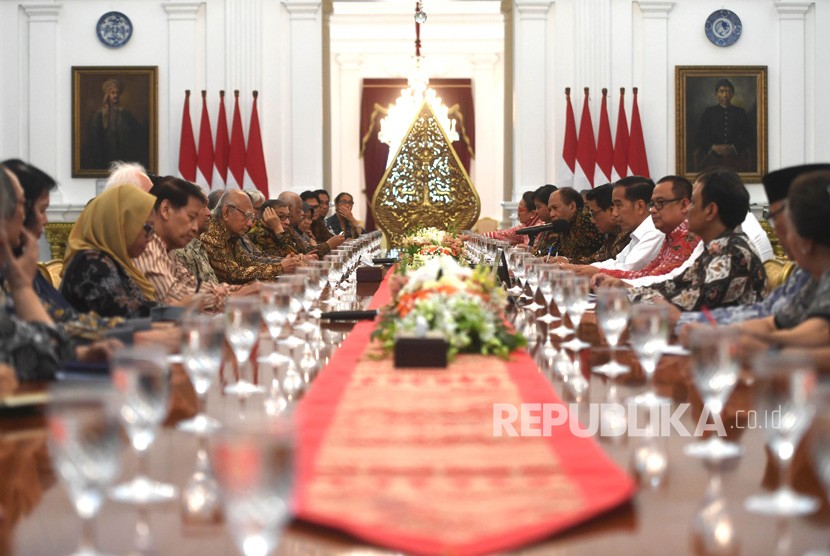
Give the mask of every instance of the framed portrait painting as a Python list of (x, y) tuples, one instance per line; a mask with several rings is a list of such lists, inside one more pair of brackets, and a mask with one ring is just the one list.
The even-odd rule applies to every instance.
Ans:
[(712, 167), (726, 167), (739, 173), (745, 182), (757, 183), (767, 171), (767, 66), (677, 66), (675, 71), (676, 87), (676, 172), (691, 180), (700, 172)]
[(158, 79), (158, 70), (156, 66), (132, 67), (72, 67), (72, 177), (106, 177), (109, 164), (117, 160), (140, 163), (151, 173), (157, 173)]

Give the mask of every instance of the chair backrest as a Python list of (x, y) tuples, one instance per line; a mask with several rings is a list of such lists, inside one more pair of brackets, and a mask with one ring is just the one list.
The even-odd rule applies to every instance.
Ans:
[(764, 267), (767, 277), (767, 293), (776, 289), (786, 281), (795, 269), (795, 263), (792, 261), (787, 261), (775, 258), (764, 262)]
[(474, 231), (481, 234), (488, 232), (494, 231), (498, 229), (498, 222), (496, 219), (489, 217), (483, 217), (479, 219), (474, 228)]
[(38, 263), (38, 269), (41, 273), (56, 289), (60, 287), (61, 281), (61, 275), (63, 267), (63, 260), (59, 259), (53, 259), (53, 260)]

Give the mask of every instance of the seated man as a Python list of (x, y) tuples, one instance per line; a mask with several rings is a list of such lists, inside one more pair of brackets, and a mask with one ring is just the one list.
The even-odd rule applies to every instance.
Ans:
[[(208, 230), (212, 215), (210, 206), (212, 197), (215, 201), (212, 205), (214, 209), (225, 190), (219, 190), (211, 193), (208, 197), (208, 204), (202, 207), (197, 218), (197, 232), (195, 237), (183, 248), (171, 251), (190, 273), (203, 282), (220, 283), (210, 263), (208, 255), (200, 238)], [(216, 192), (220, 195), (215, 196)]]
[(572, 261), (576, 264), (587, 264), (614, 258), (629, 244), (631, 237), (630, 232), (623, 231), (613, 217), (613, 204), (612, 200), (613, 184), (607, 183), (586, 191), (585, 197), (587, 208), (591, 215), (592, 221), (597, 229), (602, 234), (604, 242), (600, 249), (589, 257)]
[(650, 179), (639, 176), (631, 176), (617, 181), (614, 185), (612, 193), (613, 217), (622, 230), (631, 234), (630, 242), (613, 258), (594, 263), (589, 266), (572, 267), (577, 273), (590, 276), (604, 270), (638, 270), (650, 262), (656, 255), (664, 238), (664, 234), (655, 228), (648, 207), (655, 186)]
[(289, 226), (286, 227), (285, 232), (288, 236), (290, 245), (299, 253), (316, 255), (320, 259), (342, 244), (346, 238), (345, 235), (335, 235), (316, 246), (312, 246), (304, 242), (294, 228), (302, 223), (305, 215), (302, 208), (303, 202), (301, 198), (297, 193), (287, 191), (281, 193), (278, 198), (281, 202), (285, 203), (289, 211)]
[(136, 186), (148, 193), (153, 184), (145, 168), (140, 164), (133, 162), (114, 161), (109, 168), (109, 175), (106, 183), (103, 189), (108, 189), (122, 185), (131, 185)]
[(736, 231), (736, 227), (744, 220), (749, 209), (749, 195), (739, 176), (730, 170), (714, 169), (700, 173), (693, 187), (692, 199), (688, 212), (688, 229), (700, 237), (704, 246), (702, 254), (689, 268), (673, 279), (655, 285), (650, 288), (635, 288), (634, 293), (644, 297), (661, 297), (673, 304), (675, 311), (688, 311), (750, 303), (760, 300), (763, 294), (766, 278), (763, 265), (744, 234)]
[[(691, 323), (708, 323), (713, 320), (719, 324), (731, 324), (770, 316), (787, 304), (791, 304), (795, 296), (810, 280), (809, 273), (797, 267), (790, 275), (786, 282), (772, 292), (762, 301), (746, 305), (714, 309), (707, 314), (699, 312), (684, 312), (678, 319), (676, 330), (679, 334), (683, 328)], [(787, 195), (791, 184), (796, 178), (806, 173), (819, 170), (830, 170), (830, 164), (812, 164), (801, 166), (785, 168), (765, 175), (762, 180), (769, 204), (769, 214), (767, 218), (776, 233), (781, 245), (788, 257), (793, 258), (788, 241), (789, 229), (789, 218), (785, 212)]]
[(550, 195), (548, 207), (552, 221), (558, 219), (567, 221), (569, 225), (567, 230), (556, 235), (548, 247), (547, 252), (542, 253), (537, 248), (537, 254), (544, 256), (560, 256), (569, 259), (579, 259), (585, 257), (589, 257), (603, 245), (603, 239), (591, 220), (591, 215), (584, 210), (584, 201), (581, 195), (571, 187), (565, 187), (557, 190)]
[(203, 243), (211, 264), (219, 280), (232, 284), (242, 284), (257, 280), (273, 280), (280, 275), (295, 270), (300, 263), (299, 257), (292, 255), (281, 259), (266, 256), (253, 245), (246, 236), (252, 225), (254, 218), (253, 207), (249, 197), (241, 190), (229, 190), (221, 198), (215, 210), (207, 231), (200, 237)]
[(342, 192), (335, 197), (335, 214), (325, 219), (325, 224), (333, 235), (343, 234), (346, 239), (358, 238), (363, 232), (363, 228), (358, 223), (352, 212), (354, 205), (354, 201), (352, 195)]
[[(206, 302), (202, 309), (214, 311), (222, 310), (225, 298), (232, 289), (229, 285), (199, 278), (180, 262), (173, 250), (185, 247), (195, 236), (198, 231), (198, 221), (206, 202), (205, 196), (197, 185), (172, 176), (168, 176), (161, 179), (149, 192), (156, 197), (155, 210), (156, 215), (154, 236), (150, 239), (145, 251), (133, 260), (136, 266), (154, 286), (157, 301), (171, 305), (185, 305), (199, 292)], [(254, 292), (246, 287), (241, 293)]]
[[(326, 190), (319, 190), (316, 192), (310, 191), (306, 191), (300, 194), (301, 199), (314, 209), (310, 231), (318, 244), (325, 242), (333, 236), (326, 226), (324, 221), (329, 207), (329, 199)], [(325, 196), (325, 204), (318, 197)]]
[[(536, 208), (536, 214), (539, 224), (546, 224), (551, 222), (551, 218), (548, 206), (551, 194), (559, 188), (553, 185), (547, 184), (533, 191), (533, 203)], [(533, 236), (529, 236), (529, 244), (532, 251), (542, 255), (546, 255), (553, 240), (557, 234), (550, 232), (543, 232)]]
[(622, 270), (604, 269), (592, 279), (592, 284), (595, 289), (608, 278), (622, 279), (628, 286), (643, 286), (665, 280), (664, 276), (679, 268), (688, 260), (700, 241), (699, 237), (688, 230), (687, 213), (691, 202), (692, 184), (684, 178), (677, 176), (667, 176), (659, 180), (653, 192), (649, 207), (653, 224), (665, 236), (658, 254), (646, 266), (639, 270)]
[(741, 330), (767, 345), (782, 347), (817, 347), (830, 345), (830, 230), (825, 219), (830, 212), (830, 171), (807, 172), (795, 179), (788, 193), (785, 215), (789, 220), (787, 243), (799, 266), (812, 276), (810, 281), (798, 291), (790, 302), (782, 305), (770, 316), (745, 322), (738, 326)]

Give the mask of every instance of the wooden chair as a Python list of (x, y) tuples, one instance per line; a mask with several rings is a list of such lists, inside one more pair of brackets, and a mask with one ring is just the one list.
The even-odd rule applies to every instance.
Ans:
[(56, 289), (60, 287), (61, 281), (61, 275), (63, 268), (63, 260), (59, 259), (54, 259), (46, 262), (39, 262), (37, 265), (40, 272)]
[(499, 225), (498, 221), (493, 218), (489, 217), (481, 217), (477, 222), (474, 228), (474, 231), (480, 234), (497, 230)]

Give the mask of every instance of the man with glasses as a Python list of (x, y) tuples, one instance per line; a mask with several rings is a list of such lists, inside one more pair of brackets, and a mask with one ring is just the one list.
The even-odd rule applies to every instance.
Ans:
[(550, 255), (561, 261), (572, 259), (577, 260), (585, 257), (589, 257), (602, 246), (602, 237), (592, 221), (590, 215), (584, 211), (584, 201), (581, 195), (570, 186), (558, 189), (549, 195), (548, 210), (551, 222), (561, 220), (567, 221), (568, 225), (566, 230), (560, 233), (549, 233), (546, 237), (540, 238), (536, 251), (538, 255), (546, 257)]
[(294, 271), (301, 262), (299, 256), (293, 255), (282, 258), (266, 256), (250, 242), (246, 235), (252, 226), (255, 216), (250, 198), (241, 190), (228, 190), (220, 200), (215, 210), (207, 231), (201, 238), (217, 276), (220, 280), (232, 284), (242, 284), (257, 280), (273, 280), (279, 275)]
[(612, 198), (613, 186), (610, 182), (588, 190), (585, 194), (586, 207), (597, 230), (602, 234), (604, 242), (600, 249), (591, 256), (580, 260), (574, 260), (574, 264), (588, 264), (615, 258), (630, 242), (630, 232), (623, 231), (613, 218), (613, 209)]
[(333, 235), (343, 234), (346, 239), (357, 238), (362, 234), (363, 230), (354, 216), (352, 212), (354, 204), (353, 196), (343, 191), (335, 197), (335, 213), (331, 216), (325, 219), (326, 225)]
[(691, 202), (692, 184), (687, 180), (679, 176), (667, 176), (660, 179), (654, 189), (648, 205), (653, 223), (656, 229), (662, 232), (665, 236), (657, 256), (642, 269), (629, 271), (607, 269), (594, 276), (592, 283), (595, 288), (604, 283), (608, 285), (623, 285), (643, 286), (665, 280), (681, 272), (680, 267), (685, 263), (690, 264), (691, 256), (700, 241), (699, 237), (689, 231), (686, 216)]

